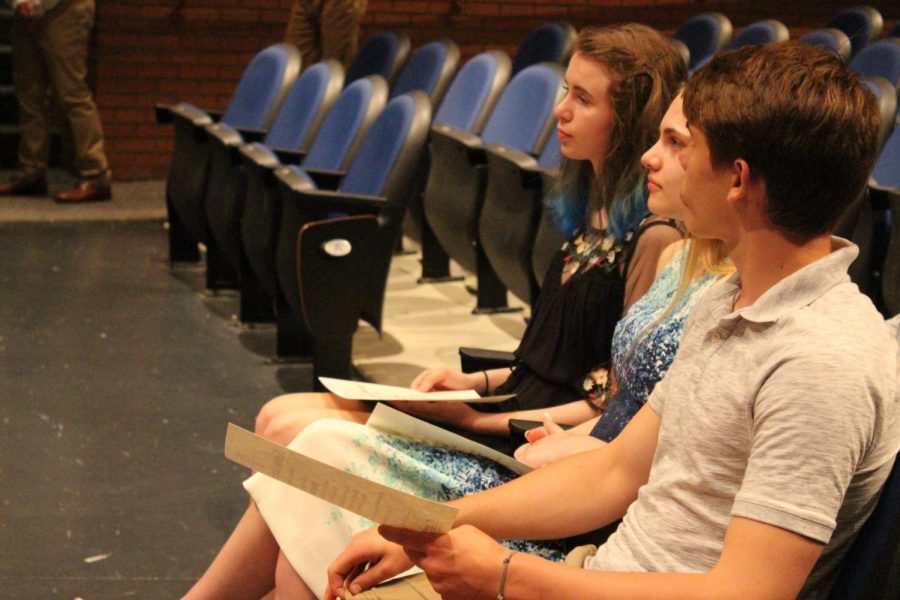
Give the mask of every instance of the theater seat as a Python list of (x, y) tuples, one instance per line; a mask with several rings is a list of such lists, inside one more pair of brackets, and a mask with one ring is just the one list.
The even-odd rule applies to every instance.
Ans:
[(518, 48), (513, 59), (511, 76), (515, 76), (519, 72), (525, 68), (543, 62), (553, 62), (565, 65), (572, 54), (577, 36), (577, 32), (571, 24), (563, 21), (554, 21), (543, 25), (532, 31), (523, 43)]
[[(286, 167), (276, 172), (283, 201), (283, 210), (276, 252), (276, 269), (285, 304), (277, 307), (278, 351), (281, 356), (312, 356), (315, 374), (348, 378), (352, 376), (351, 350), (353, 333), (360, 317), (380, 331), (384, 294), (393, 248), (399, 237), (409, 195), (408, 188), (420, 168), (431, 119), (431, 107), (424, 93), (415, 91), (391, 100), (369, 130), (337, 191), (318, 190), (310, 178), (297, 166)], [(347, 216), (334, 217), (337, 212)]]
[[(236, 287), (242, 254), (240, 227), (246, 192), (246, 177), (241, 165), (240, 146), (254, 140), (226, 123), (217, 123), (206, 128), (210, 141), (210, 165), (205, 204), (210, 236), (207, 245), (206, 259), (207, 267), (207, 288)], [(262, 143), (265, 147), (275, 150), (306, 152), (327, 112), (343, 88), (344, 70), (340, 63), (333, 59), (315, 64), (303, 71), (289, 91)]]
[(380, 75), (390, 86), (394, 83), (409, 55), (411, 46), (409, 38), (405, 32), (399, 31), (385, 30), (372, 35), (364, 40), (346, 73), (346, 84), (348, 85), (358, 79), (373, 75)]
[(390, 94), (391, 99), (414, 90), (423, 91), (428, 97), (433, 106), (437, 106), (443, 97), (457, 69), (460, 56), (459, 47), (452, 40), (440, 40), (426, 44), (415, 51), (401, 70), (395, 84), (391, 87)]
[(487, 261), (479, 241), (478, 226), (486, 182), (487, 145), (503, 144), (512, 149), (534, 155), (540, 153), (553, 129), (553, 109), (562, 96), (563, 68), (558, 64), (542, 63), (525, 69), (513, 78), (502, 93), (480, 137), (445, 125), (436, 126), (432, 132), (432, 166), (424, 197), (425, 216), (437, 239), (449, 256), (464, 268), (478, 275), (479, 284), (476, 314), (508, 310), (505, 290)]
[(868, 45), (853, 57), (850, 62), (850, 67), (862, 75), (882, 77), (893, 85), (896, 89), (900, 89), (900, 38), (888, 38)]
[[(487, 259), (503, 286), (526, 304), (533, 306), (540, 289), (540, 282), (535, 279), (532, 257), (535, 239), (542, 212), (546, 176), (558, 169), (561, 156), (558, 136), (552, 135), (538, 159), (527, 154), (499, 145), (487, 146), (487, 184), (484, 203), (479, 222), (480, 241)], [(478, 282), (479, 288), (491, 282)]]
[(709, 60), (714, 54), (727, 47), (731, 40), (733, 31), (731, 21), (724, 15), (717, 12), (709, 12), (694, 16), (681, 24), (675, 32), (674, 37), (686, 45), (690, 52), (690, 61), (689, 70), (692, 71)]
[[(285, 302), (278, 284), (275, 263), (275, 255), (282, 210), (282, 202), (274, 172), (297, 157), (292, 154), (287, 155), (257, 143), (242, 146), (240, 153), (247, 180), (245, 206), (241, 221), (241, 243), (243, 254), (240, 266), (240, 317), (242, 322), (274, 321), (274, 306)], [(307, 172), (317, 176), (322, 187), (336, 187), (335, 183), (344, 175), (363, 138), (386, 104), (388, 94), (387, 83), (377, 74), (356, 81), (346, 87), (331, 107), (301, 164)]]
[[(498, 51), (489, 51), (477, 55), (468, 61), (454, 78), (434, 117), (433, 127), (448, 126), (477, 135), (481, 133), (489, 115), (509, 78), (511, 67), (510, 59), (505, 53)], [(407, 218), (404, 223), (404, 230), (407, 235), (420, 242), (422, 249), (422, 282), (445, 281), (451, 279), (449, 271), (449, 259), (432, 232), (425, 218), (422, 198), (420, 192), (411, 202)], [(426, 170), (430, 172), (430, 149), (429, 152), (429, 166)]]
[[(204, 202), (209, 164), (209, 137), (205, 131), (215, 120), (216, 115), (188, 103), (180, 103), (173, 106), (157, 105), (157, 119), (160, 123), (174, 123), (174, 148), (166, 186), (166, 201), (168, 213), (170, 261), (199, 261), (198, 242), (208, 243), (209, 238)], [(300, 56), (296, 48), (285, 43), (267, 47), (256, 55), (245, 69), (220, 121), (238, 130), (262, 130), (268, 128), (283, 98), (300, 71)]]
[[(788, 28), (780, 21), (773, 19), (767, 19), (755, 22), (742, 29), (738, 34), (731, 39), (726, 48), (729, 50), (734, 50), (745, 46), (772, 43), (788, 40), (790, 36)], [(714, 55), (710, 55), (698, 62), (693, 66), (692, 71), (700, 68), (706, 64), (712, 59)]]
[(738, 34), (732, 39), (728, 46), (728, 49), (737, 49), (749, 45), (755, 45), (773, 43), (789, 40), (790, 36), (788, 28), (780, 21), (773, 19), (765, 19), (753, 23), (740, 30)]
[(876, 9), (870, 6), (861, 5), (848, 8), (840, 11), (829, 18), (825, 26), (829, 28), (835, 28), (844, 32), (851, 41), (851, 56), (855, 56), (858, 52), (872, 41), (880, 37), (883, 30), (883, 19), (881, 13)]
[(810, 32), (799, 38), (799, 41), (823, 48), (830, 51), (840, 58), (845, 62), (849, 62), (851, 55), (851, 44), (850, 40), (844, 32), (835, 28), (822, 28)]
[(838, 578), (829, 596), (829, 600), (885, 600), (896, 599), (899, 590), (895, 576), (893, 589), (887, 587), (890, 572), (898, 570), (896, 556), (900, 542), (900, 462), (896, 458), (890, 474), (882, 489), (876, 507), (860, 531), (856, 539), (841, 563)]
[[(875, 187), (870, 176), (870, 185), (848, 209), (836, 227), (835, 233), (854, 242), (859, 247), (859, 254), (848, 270), (851, 280), (868, 296), (879, 309), (883, 309), (884, 304), (882, 296), (883, 267), (887, 250), (887, 239), (890, 227), (890, 219), (888, 209), (889, 203), (883, 192)], [(897, 108), (897, 95), (893, 86), (880, 77), (863, 77), (863, 84), (873, 92), (878, 101), (881, 124), (879, 144), (883, 146), (894, 126)]]

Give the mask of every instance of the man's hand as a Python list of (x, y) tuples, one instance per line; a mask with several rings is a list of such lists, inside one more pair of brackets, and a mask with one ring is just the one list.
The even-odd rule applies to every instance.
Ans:
[(385, 538), (403, 546), (406, 552), (425, 573), (434, 590), (444, 598), (456, 598), (493, 600), (497, 597), (501, 568), (504, 559), (510, 551), (475, 527), (464, 525), (440, 536), (384, 526), (379, 527), (379, 531)]
[(356, 534), (343, 551), (328, 568), (328, 586), (325, 593), (325, 600), (332, 600), (345, 597), (347, 591), (353, 594), (357, 594), (372, 587), (385, 580), (407, 570), (413, 566), (413, 562), (406, 554), (401, 546), (387, 541), (374, 528)]

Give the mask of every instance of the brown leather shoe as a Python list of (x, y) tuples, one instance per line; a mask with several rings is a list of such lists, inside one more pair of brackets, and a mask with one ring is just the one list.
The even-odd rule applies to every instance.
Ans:
[(112, 196), (110, 185), (104, 182), (80, 181), (71, 189), (57, 194), (54, 199), (58, 203), (68, 204), (79, 203), (103, 201), (110, 200)]
[(12, 176), (8, 182), (4, 184), (0, 184), (0, 196), (24, 195), (33, 196), (41, 196), (47, 194), (47, 184), (45, 175), (41, 173), (31, 174), (27, 174), (17, 173)]

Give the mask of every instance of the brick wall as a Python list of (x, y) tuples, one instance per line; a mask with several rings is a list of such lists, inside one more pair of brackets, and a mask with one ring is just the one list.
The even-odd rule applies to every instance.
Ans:
[[(291, 0), (106, 0), (98, 3), (93, 61), (96, 67), (96, 90), (114, 175), (119, 181), (165, 177), (171, 150), (171, 129), (154, 124), (154, 103), (188, 101), (203, 107), (224, 108), (246, 62), (260, 48), (281, 40)], [(529, 31), (547, 20), (565, 19), (577, 26), (639, 20), (670, 34), (681, 21), (702, 11), (719, 10), (730, 17), (736, 28), (762, 18), (779, 18), (788, 25), (795, 36), (822, 24), (832, 12), (853, 3), (846, 1), (764, 0), (750, 3), (743, 0), (436, 0), (370, 0), (361, 36), (386, 28), (403, 28), (411, 36), (413, 47), (444, 36), (458, 42), (465, 58), (487, 48), (500, 48), (512, 53)], [(887, 0), (871, 3), (881, 10), (889, 26), (900, 16), (900, 4)]]

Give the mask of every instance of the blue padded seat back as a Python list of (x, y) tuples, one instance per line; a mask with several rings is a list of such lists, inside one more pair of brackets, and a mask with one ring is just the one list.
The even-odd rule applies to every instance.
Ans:
[[(503, 78), (499, 82), (501, 86), (505, 84), (509, 69), (509, 58), (500, 52), (484, 52), (470, 59), (457, 74), (447, 91), (433, 119), (433, 123), (450, 125), (458, 129), (478, 134), (484, 122), (483, 113), (492, 107), (486, 105), (498, 83), (498, 76)], [(500, 72), (505, 70), (506, 74)]]
[(900, 462), (895, 457), (895, 462), (881, 492), (877, 505), (867, 520), (841, 564), (837, 581), (831, 591), (829, 598), (836, 600), (861, 599), (861, 592), (867, 587), (870, 594), (875, 591), (886, 581), (872, 583), (870, 579), (879, 562), (885, 560), (880, 556), (888, 548), (892, 535), (896, 536), (900, 514)]
[(554, 169), (559, 167), (561, 163), (561, 153), (559, 137), (553, 132), (549, 137), (545, 146), (538, 158), (538, 165), (543, 169)]
[(355, 194), (380, 195), (395, 162), (404, 145), (408, 131), (415, 115), (415, 103), (412, 97), (405, 95), (392, 99), (370, 128), (359, 148), (338, 191)]
[(430, 97), (436, 89), (442, 74), (445, 70), (445, 65), (452, 51), (456, 50), (458, 59), (458, 50), (453, 42), (436, 41), (425, 45), (415, 51), (401, 71), (397, 80), (391, 89), (390, 97), (393, 98), (414, 90), (420, 90)]
[(850, 67), (862, 75), (876, 75), (885, 79), (895, 87), (900, 87), (900, 39), (894, 38), (889, 38), (871, 44), (862, 49), (850, 62)]
[(336, 86), (339, 90), (343, 85), (343, 69), (337, 61), (323, 61), (308, 68), (300, 75), (285, 97), (267, 134), (264, 143), (270, 147), (291, 150), (300, 149), (317, 122), (323, 103)]
[(545, 24), (531, 32), (518, 49), (512, 62), (512, 72), (513, 76), (525, 68), (543, 62), (565, 63), (572, 52), (577, 34), (574, 28), (570, 24), (563, 22), (552, 22)]
[(501, 143), (520, 151), (533, 154), (539, 150), (544, 141), (543, 137), (547, 132), (548, 119), (559, 99), (562, 89), (562, 68), (551, 64), (540, 64), (526, 68), (514, 77), (505, 88), (492, 112), (481, 137), (484, 144)]
[(844, 32), (835, 28), (825, 28), (812, 31), (799, 38), (799, 41), (828, 50), (844, 60), (849, 62), (851, 50), (851, 42)]
[(773, 43), (789, 39), (789, 32), (786, 26), (779, 21), (772, 19), (767, 19), (750, 24), (741, 30), (732, 40), (729, 45), (729, 49), (736, 49), (750, 45), (759, 45)]
[(889, 82), (883, 78), (878, 76), (863, 76), (861, 80), (864, 86), (876, 96), (880, 120), (879, 141), (882, 142), (886, 141), (894, 127), (897, 117), (898, 104), (897, 91), (895, 87)]
[(300, 63), (299, 54), (295, 48), (286, 44), (276, 44), (266, 48), (256, 55), (244, 71), (222, 118), (223, 122), (234, 127), (241, 128), (264, 129), (268, 127), (287, 86), (293, 83), (299, 71)]
[(872, 7), (861, 5), (845, 9), (835, 14), (827, 21), (826, 26), (841, 30), (849, 37), (852, 46), (850, 55), (855, 56), (858, 52), (872, 41), (880, 36), (883, 30), (883, 18), (879, 11)]
[[(871, 178), (878, 186), (894, 188), (900, 190), (900, 126), (895, 126), (893, 132), (884, 144), (871, 174)], [(893, 224), (900, 227), (900, 219)]]
[(403, 33), (395, 31), (383, 31), (366, 38), (359, 49), (346, 74), (346, 83), (350, 83), (364, 77), (375, 74), (382, 76), (389, 83), (393, 81), (399, 63), (406, 59), (409, 49), (409, 38)]
[(327, 114), (309, 150), (302, 163), (305, 167), (323, 170), (342, 170), (358, 138), (360, 128), (365, 123), (373, 98), (381, 87), (381, 93), (386, 95), (385, 85), (382, 79), (376, 75), (357, 80), (344, 89)]
[(729, 19), (718, 13), (703, 13), (689, 19), (679, 26), (675, 33), (674, 37), (684, 43), (690, 51), (690, 70), (696, 69), (698, 65), (706, 62), (719, 50), (724, 47), (731, 41), (732, 29)]

